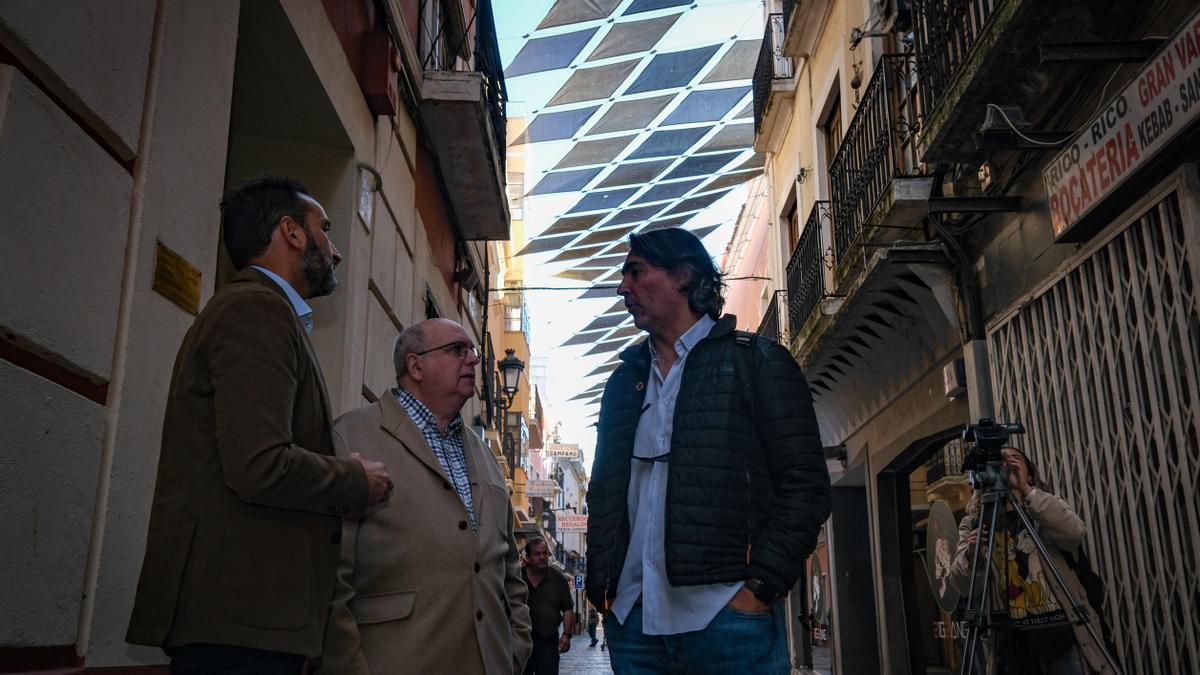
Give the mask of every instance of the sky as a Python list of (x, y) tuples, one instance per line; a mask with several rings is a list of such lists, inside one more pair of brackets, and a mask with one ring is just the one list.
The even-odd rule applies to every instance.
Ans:
[[(581, 444), (585, 466), (590, 467), (594, 451), (596, 415), (600, 408), (571, 398), (607, 378), (608, 374), (587, 377), (588, 373), (607, 361), (612, 354), (584, 355), (591, 345), (560, 346), (618, 299), (614, 288), (610, 297), (583, 299), (579, 297), (592, 283), (554, 276), (570, 266), (570, 262), (550, 263), (556, 251), (524, 255), (527, 310), (531, 327), (531, 354), (547, 358), (547, 380), (542, 399), (550, 426), (559, 421), (562, 442)], [(595, 39), (581, 54), (586, 56), (604, 34), (604, 24), (678, 13), (682, 10), (668, 7), (673, 0), (621, 0), (608, 19), (542, 29), (536, 29), (554, 4), (553, 0), (493, 0), (501, 54), (506, 70), (529, 39), (567, 33), (595, 25), (601, 28)], [(764, 13), (761, 0), (694, 0), (655, 46), (647, 61), (656, 53), (681, 51), (734, 40), (761, 39)], [(549, 71), (505, 77), (510, 99), (509, 116), (531, 119), (552, 99), (583, 60), (578, 56), (571, 65)], [(745, 186), (740, 186), (686, 223), (687, 230), (715, 224), (720, 226), (703, 240), (718, 264), (729, 241), (738, 212), (745, 201)], [(525, 228), (527, 237), (533, 238), (551, 225), (581, 198), (580, 192), (529, 196), (525, 201)], [(574, 145), (570, 138), (525, 144), (526, 190), (536, 184), (544, 172), (555, 166)], [(638, 3), (664, 6), (663, 10), (632, 15), (624, 14)], [(591, 3), (597, 0), (569, 0), (578, 3)], [(675, 106), (684, 96), (678, 96), (670, 105)]]

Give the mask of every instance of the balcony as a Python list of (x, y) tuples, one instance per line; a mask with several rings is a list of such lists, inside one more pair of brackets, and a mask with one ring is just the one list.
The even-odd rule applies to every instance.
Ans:
[[(835, 438), (845, 437), (883, 402), (903, 391), (908, 373), (923, 372), (947, 358), (961, 343), (951, 269), (941, 243), (928, 241), (921, 225), (929, 210), (932, 180), (918, 160), (917, 146), (921, 133), (921, 101), (915, 77), (915, 58), (910, 55), (885, 55), (876, 63), (828, 171), (830, 202), (814, 204), (787, 267), (790, 350), (810, 381), (821, 425)], [(852, 392), (875, 391), (885, 392), (865, 405)]]
[(862, 94), (860, 102), (829, 169), (834, 259), (837, 264), (836, 286), (840, 289), (854, 270), (861, 268), (865, 249), (896, 240), (906, 235), (921, 237), (918, 225), (927, 213), (933, 178), (922, 175), (922, 165), (918, 162), (916, 145), (921, 129), (921, 117), (914, 70), (914, 57), (907, 55), (886, 55), (881, 58)]
[(825, 257), (822, 250), (822, 229), (830, 227), (830, 202), (820, 201), (814, 204), (786, 268), (788, 308), (787, 323), (789, 330), (789, 343), (794, 342), (821, 301), (826, 295), (826, 276)]
[(972, 490), (968, 478), (962, 469), (963, 449), (962, 440), (955, 439), (949, 442), (926, 463), (926, 497), (930, 503), (939, 499), (945, 500), (952, 504), (962, 504), (969, 500)]
[(786, 309), (786, 290), (777, 290), (772, 294), (772, 298), (756, 332), (759, 335), (772, 340), (780, 344), (785, 344), (783, 332), (785, 326), (783, 313)]
[(795, 58), (812, 53), (816, 50), (817, 42), (821, 36), (825, 17), (833, 0), (783, 0), (782, 11), (784, 27), (783, 54)]
[(784, 35), (784, 16), (780, 13), (769, 14), (753, 78), (754, 120), (755, 130), (755, 149), (760, 152), (773, 151), (781, 141), (791, 115), (793, 104), (793, 60), (781, 52)]
[(921, 143), (922, 160), (929, 163), (976, 163), (984, 157), (976, 148), (975, 135), (984, 120), (988, 103), (1020, 106), (1035, 128), (1051, 111), (1060, 110), (1063, 103), (1057, 95), (1065, 84), (1086, 73), (1077, 67), (1040, 66), (1038, 43), (1073, 41), (1102, 41), (1127, 33), (1127, 26), (1139, 25), (1139, 13), (1144, 13), (1144, 3), (1095, 2), (1090, 0), (913, 0), (911, 7), (922, 99), (926, 113)]
[[(420, 111), (430, 146), (436, 156), (441, 175), (461, 236), (469, 240), (503, 240), (509, 238), (509, 212), (504, 180), (507, 96), (490, 0), (476, 2), (476, 15), (462, 31), (456, 30), (450, 20), (441, 18), (421, 21), (421, 53), (423, 76)], [(421, 17), (441, 17), (439, 0), (420, 0)], [(475, 30), (472, 40), (468, 31)]]

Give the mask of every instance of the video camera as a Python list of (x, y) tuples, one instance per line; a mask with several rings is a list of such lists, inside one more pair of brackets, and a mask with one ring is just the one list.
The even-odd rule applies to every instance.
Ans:
[(1024, 434), (1026, 429), (1020, 423), (998, 424), (991, 418), (981, 418), (977, 424), (967, 425), (962, 432), (962, 441), (975, 444), (963, 457), (963, 466), (973, 487), (980, 489), (1007, 489), (1006, 473), (1002, 468), (1003, 460), (1001, 449), (1007, 446), (1011, 434)]

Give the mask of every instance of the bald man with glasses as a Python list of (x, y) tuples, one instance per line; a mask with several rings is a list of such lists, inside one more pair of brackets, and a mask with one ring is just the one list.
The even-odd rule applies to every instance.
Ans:
[(398, 386), (372, 404), (350, 411), (336, 421), (334, 439), (338, 454), (357, 452), (380, 459), (388, 466), (397, 486), (389, 502), (359, 520), (346, 522), (342, 536), (342, 560), (319, 673), (381, 674), (418, 673), (520, 673), (532, 650), (530, 618), (513, 530), (514, 520), (504, 475), (491, 451), (463, 421), (460, 410), (475, 393), (479, 351), (464, 327), (450, 320), (433, 319), (410, 326), (397, 339), (393, 354)]

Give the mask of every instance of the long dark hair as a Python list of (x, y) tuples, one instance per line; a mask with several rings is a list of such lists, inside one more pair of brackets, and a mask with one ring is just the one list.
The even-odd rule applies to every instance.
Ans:
[(719, 319), (725, 302), (722, 294), (726, 287), (723, 276), (696, 235), (680, 228), (663, 228), (639, 234), (630, 235), (630, 252), (643, 258), (650, 264), (672, 273), (682, 270), (688, 271), (688, 279), (683, 289), (687, 296), (689, 309), (698, 314), (706, 314), (715, 320)]

